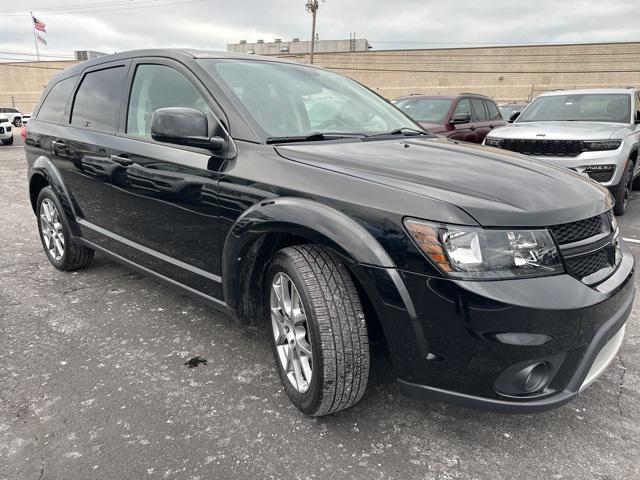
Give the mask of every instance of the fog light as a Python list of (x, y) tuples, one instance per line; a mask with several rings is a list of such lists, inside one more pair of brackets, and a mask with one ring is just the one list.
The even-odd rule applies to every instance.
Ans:
[(551, 341), (553, 339), (547, 335), (541, 334), (520, 333), (510, 332), (506, 332), (502, 333), (496, 333), (492, 336), (498, 341), (505, 344), (516, 345), (527, 345), (532, 346), (545, 344)]

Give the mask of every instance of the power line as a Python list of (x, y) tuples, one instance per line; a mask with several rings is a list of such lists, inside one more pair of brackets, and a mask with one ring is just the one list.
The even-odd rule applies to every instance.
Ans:
[[(109, 8), (103, 8), (87, 10), (53, 11), (54, 12), (36, 11), (36, 13), (49, 16), (58, 15), (85, 14), (120, 11), (140, 9), (143, 8), (149, 8), (150, 4), (139, 5), (140, 1), (136, 6)], [(153, 4), (153, 8), (158, 8), (170, 6), (190, 4), (203, 2), (205, 0), (185, 0), (187, 1), (170, 2), (172, 3)], [(9, 16), (18, 16), (27, 15), (29, 12), (19, 13), (4, 13), (0, 12), (4, 15)], [(148, 2), (155, 2), (157, 0), (146, 0)]]

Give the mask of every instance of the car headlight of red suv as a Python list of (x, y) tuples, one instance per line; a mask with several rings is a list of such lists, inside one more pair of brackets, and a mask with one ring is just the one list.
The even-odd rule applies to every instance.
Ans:
[(547, 276), (562, 273), (564, 269), (556, 246), (550, 232), (545, 229), (528, 230), (514, 229), (485, 229), (478, 227), (470, 227), (439, 224), (409, 218), (404, 221), (405, 226), (413, 239), (424, 254), (434, 262), (442, 272), (451, 277), (466, 279), (494, 279)]

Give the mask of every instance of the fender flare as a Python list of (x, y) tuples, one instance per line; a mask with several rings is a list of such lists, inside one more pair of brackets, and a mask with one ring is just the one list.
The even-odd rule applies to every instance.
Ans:
[[(241, 311), (249, 300), (247, 295), (252, 286), (244, 283), (255, 277), (254, 264), (264, 264), (266, 255), (270, 256), (274, 253), (273, 246), (265, 245), (264, 239), (270, 234), (290, 234), (302, 237), (333, 250), (348, 264), (359, 263), (394, 269), (395, 265), (387, 253), (374, 237), (361, 225), (343, 213), (331, 207), (312, 200), (292, 197), (280, 197), (259, 202), (248, 209), (235, 221), (224, 241), (222, 265), (222, 279), (225, 303), (242, 318)], [(248, 310), (245, 315), (252, 314)]]
[[(53, 189), (60, 199), (71, 226), (73, 236), (79, 236), (80, 232), (76, 220), (78, 218), (77, 209), (68, 190), (60, 172), (53, 162), (45, 156), (41, 155), (35, 159), (29, 171), (29, 194), (32, 195), (31, 188), (34, 177), (39, 176), (43, 177), (49, 186)], [(34, 206), (34, 214), (35, 213), (35, 204)]]

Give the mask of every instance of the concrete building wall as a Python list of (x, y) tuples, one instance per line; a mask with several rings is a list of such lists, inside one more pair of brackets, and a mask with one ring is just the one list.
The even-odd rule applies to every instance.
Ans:
[[(640, 42), (623, 43), (560, 45), (477, 48), (377, 51), (342, 53), (321, 53), (316, 55), (314, 63), (350, 76), (390, 99), (413, 93), (442, 94), (465, 92), (475, 92), (485, 94), (499, 101), (527, 100), (547, 90), (577, 88), (640, 86)], [(286, 58), (307, 62), (308, 55), (280, 55)]]
[[(278, 55), (282, 53), (295, 54), (306, 54), (310, 53), (311, 41), (280, 41), (282, 42), (247, 43), (227, 44), (227, 51), (235, 53), (251, 53), (261, 55)], [(314, 48), (314, 52), (336, 52), (367, 51), (369, 48), (369, 42), (365, 39), (344, 40), (316, 40)]]
[[(499, 101), (526, 100), (544, 91), (566, 88), (619, 87), (640, 86), (640, 42), (625, 43), (444, 49), (345, 52), (341, 53), (317, 53), (315, 63), (352, 77), (390, 99), (412, 93), (445, 94), (449, 93), (474, 92), (485, 94)], [(31, 111), (43, 88), (54, 74), (75, 62), (0, 63), (0, 105), (10, 106), (12, 95), (17, 106), (26, 112)], [(308, 53), (277, 55), (301, 62), (308, 62)]]
[(25, 113), (30, 113), (38, 100), (44, 88), (52, 77), (62, 70), (77, 63), (76, 61), (48, 61), (41, 62), (0, 63), (0, 105), (5, 106), (15, 106)]

